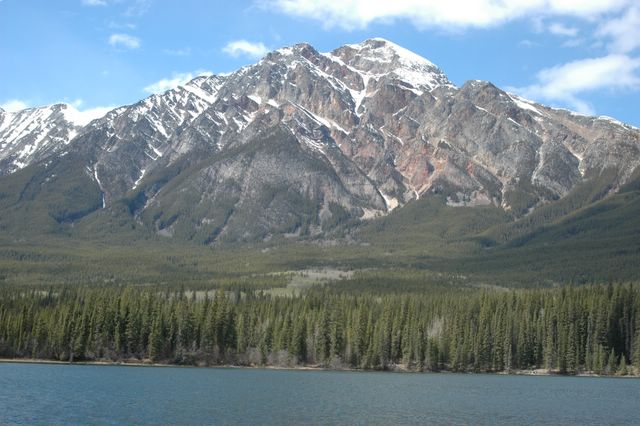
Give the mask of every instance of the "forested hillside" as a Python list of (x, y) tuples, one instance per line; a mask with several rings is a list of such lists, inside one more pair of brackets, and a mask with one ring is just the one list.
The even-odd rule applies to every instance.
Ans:
[(71, 287), (43, 289), (5, 288), (0, 289), (0, 356), (70, 361), (148, 361), (192, 365), (311, 366), (366, 369), (406, 369), (420, 371), (456, 371), (495, 372), (528, 369), (546, 369), (565, 374), (586, 372), (627, 375), (640, 368), (640, 289), (633, 285), (601, 285), (532, 290), (416, 288), (389, 285), (367, 285), (361, 281), (350, 287), (338, 282), (285, 297), (273, 296), (269, 292), (236, 288), (196, 292), (165, 288)]

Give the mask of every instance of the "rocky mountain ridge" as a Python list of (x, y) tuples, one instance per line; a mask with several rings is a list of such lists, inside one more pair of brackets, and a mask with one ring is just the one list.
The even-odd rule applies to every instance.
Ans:
[(185, 85), (117, 109), (83, 127), (52, 121), (43, 126), (48, 132), (27, 131), (20, 142), (2, 114), (0, 120), (0, 168), (0, 175), (13, 173), (29, 164), (50, 169), (41, 179), (59, 175), (69, 168), (81, 168), (88, 185), (101, 195), (102, 203), (89, 202), (81, 212), (114, 208), (124, 202), (135, 221), (159, 235), (211, 243), (220, 239), (237, 240), (265, 239), (273, 235), (317, 235), (346, 221), (368, 219), (386, 214), (420, 197), (438, 196), (451, 206), (495, 205), (509, 212), (516, 220), (547, 204), (558, 201), (592, 180), (606, 179), (605, 198), (630, 180), (640, 165), (640, 130), (607, 118), (587, 117), (533, 103), (503, 91), (488, 82), (470, 81), (458, 88), (433, 63), (384, 39), (371, 39), (355, 45), (346, 45), (328, 53), (321, 53), (305, 43), (273, 51), (257, 63), (225, 76), (199, 77)]
[(49, 106), (25, 109), (14, 113), (0, 109), (0, 176), (11, 173), (58, 152), (76, 136), (85, 123), (78, 116), (78, 112), (72, 106), (65, 104), (55, 104)]

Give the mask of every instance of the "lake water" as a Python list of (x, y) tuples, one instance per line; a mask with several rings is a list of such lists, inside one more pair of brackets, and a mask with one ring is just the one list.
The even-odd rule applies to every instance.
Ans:
[(274, 424), (361, 424), (384, 425), (407, 424), (556, 424), (560, 425), (617, 424), (640, 424), (640, 379), (439, 374), (419, 374), (233, 369), (164, 368), (113, 366), (15, 364), (0, 364), (0, 424), (57, 425), (82, 424), (244, 424), (251, 425)]

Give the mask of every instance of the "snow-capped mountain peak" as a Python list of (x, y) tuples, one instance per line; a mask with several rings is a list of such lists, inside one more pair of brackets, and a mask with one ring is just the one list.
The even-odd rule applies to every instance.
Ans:
[(69, 113), (71, 107), (66, 104), (55, 104), (47, 106), (30, 108), (15, 112), (0, 112), (0, 175), (7, 174), (24, 167), (32, 162), (51, 154), (59, 148), (69, 143), (81, 127), (78, 123), (71, 119)]
[(348, 65), (372, 76), (378, 77), (389, 75), (406, 82), (417, 89), (430, 90), (439, 86), (445, 86), (454, 87), (443, 72), (434, 64), (427, 59), (390, 41), (380, 38), (372, 38), (357, 44), (349, 44), (333, 51), (331, 55), (339, 58)]
[(358, 51), (363, 55), (373, 60), (390, 62), (397, 61), (404, 65), (410, 66), (413, 65), (419, 65), (429, 67), (437, 67), (431, 61), (405, 48), (383, 38), (370, 38), (358, 44), (348, 44), (346, 46)]

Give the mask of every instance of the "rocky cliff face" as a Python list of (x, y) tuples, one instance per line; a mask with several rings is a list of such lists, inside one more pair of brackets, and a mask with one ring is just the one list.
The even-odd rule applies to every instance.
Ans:
[(269, 238), (273, 234), (317, 234), (349, 219), (365, 219), (386, 214), (419, 197), (439, 195), (451, 206), (494, 204), (513, 213), (514, 217), (524, 216), (540, 205), (561, 199), (581, 184), (607, 174), (609, 194), (626, 182), (640, 165), (640, 130), (607, 118), (587, 117), (529, 102), (483, 81), (471, 81), (458, 88), (434, 64), (384, 39), (371, 39), (357, 45), (348, 45), (324, 54), (305, 43), (271, 52), (256, 64), (226, 76), (199, 77), (186, 85), (116, 110), (82, 128), (45, 120), (47, 132), (26, 131), (21, 139), (13, 136), (19, 128), (1, 114), (0, 157), (3, 174), (28, 164), (73, 152), (102, 195), (104, 209), (124, 200), (135, 219), (160, 235), (192, 239), (208, 243), (223, 239), (237, 240)]

